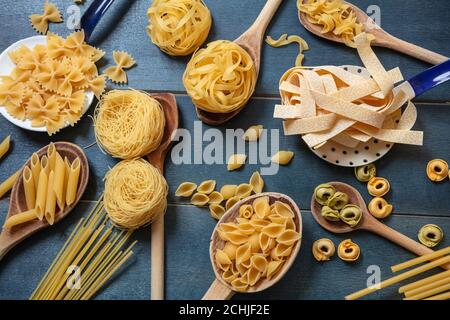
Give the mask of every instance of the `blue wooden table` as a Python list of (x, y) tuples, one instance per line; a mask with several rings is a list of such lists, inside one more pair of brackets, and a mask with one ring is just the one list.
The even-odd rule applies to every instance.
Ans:
[[(260, 298), (269, 299), (341, 299), (347, 294), (366, 286), (368, 266), (379, 265), (383, 279), (391, 276), (389, 266), (413, 257), (409, 252), (377, 236), (363, 232), (338, 236), (332, 235), (318, 226), (311, 216), (309, 205), (312, 190), (317, 184), (332, 180), (348, 182), (360, 190), (366, 200), (370, 199), (363, 184), (356, 182), (352, 170), (332, 166), (313, 155), (298, 137), (286, 137), (280, 134), (280, 149), (295, 151), (295, 158), (289, 166), (280, 168), (279, 174), (265, 177), (267, 191), (283, 192), (291, 196), (300, 206), (304, 223), (301, 250), (295, 264), (283, 280), (267, 291), (253, 295), (237, 295), (236, 299)], [(420, 226), (429, 223), (439, 224), (449, 236), (450, 230), (450, 181), (435, 185), (426, 178), (425, 168), (429, 159), (440, 158), (450, 161), (450, 146), (447, 135), (450, 130), (450, 84), (444, 84), (417, 99), (419, 116), (415, 128), (425, 132), (424, 147), (395, 146), (389, 154), (377, 162), (380, 175), (390, 180), (392, 189), (387, 199), (395, 206), (395, 213), (383, 222), (416, 240)], [(23, 242), (0, 262), (0, 299), (27, 299), (39, 281), (78, 220), (88, 212), (103, 190), (102, 176), (117, 161), (100, 151), (95, 142), (91, 118), (85, 116), (75, 127), (66, 129), (52, 137), (19, 129), (0, 117), (0, 139), (10, 133), (14, 142), (11, 152), (0, 163), (0, 182), (15, 171), (33, 152), (51, 141), (67, 140), (75, 142), (84, 148), (89, 160), (92, 176), (82, 201), (71, 215), (54, 227), (45, 230)], [(207, 209), (197, 208), (172, 194), (179, 183), (186, 180), (198, 182), (216, 178), (218, 185), (245, 182), (261, 165), (246, 165), (243, 170), (228, 173), (224, 164), (206, 165), (177, 165), (169, 158), (166, 164), (166, 177), (170, 186), (169, 206), (166, 215), (166, 298), (171, 299), (200, 299), (214, 279), (208, 252), (210, 234), (215, 224)], [(164, 91), (176, 93), (183, 128), (193, 132), (196, 118), (193, 106), (182, 85), (181, 78), (187, 59), (173, 58), (161, 53), (150, 41), (146, 33), (147, 20), (146, 11), (152, 1), (134, 0), (116, 0), (96, 30), (92, 42), (107, 52), (104, 65), (112, 63), (112, 50), (127, 50), (136, 58), (138, 65), (129, 71), (129, 86), (154, 92)], [(450, 19), (448, 0), (410, 0), (407, 7), (401, 0), (353, 0), (355, 4), (364, 9), (373, 4), (381, 7), (381, 26), (394, 35), (450, 57), (450, 30), (447, 24)], [(255, 95), (239, 116), (217, 129), (223, 132), (227, 129), (246, 128), (252, 124), (261, 124), (268, 129), (281, 129), (281, 122), (272, 119), (273, 106), (279, 103), (277, 85), (280, 76), (293, 65), (297, 53), (295, 45), (277, 49), (264, 45), (262, 67)], [(297, 19), (295, 0), (284, 0), (267, 33), (275, 38), (284, 33), (297, 34), (306, 39), (312, 49), (306, 53), (305, 65), (360, 64), (356, 51), (315, 37), (302, 28)], [(133, 262), (99, 293), (96, 299), (150, 299), (150, 229), (146, 228), (133, 234), (139, 242)], [(248, 27), (264, 5), (265, 0), (205, 0), (212, 13), (214, 21), (209, 39), (234, 39)], [(40, 12), (44, 1), (4, 0), (0, 6), (0, 51), (18, 40), (35, 34), (27, 19), (28, 14)], [(362, 256), (355, 264), (347, 264), (335, 257), (331, 262), (318, 264), (311, 255), (311, 242), (327, 236), (337, 244), (349, 236), (361, 246)], [(399, 66), (406, 78), (428, 68), (427, 64), (388, 50), (377, 48), (376, 52), (387, 68)], [(366, 298), (373, 299), (399, 299), (396, 288), (389, 288)], [(10, 200), (6, 197), (0, 201), (0, 224), (4, 220)], [(52, 24), (50, 30), (65, 36), (70, 33), (65, 24)], [(73, 1), (54, 0), (64, 14)], [(449, 246), (450, 241), (448, 236), (439, 247)], [(83, 12), (90, 1), (80, 7)], [(203, 125), (203, 131), (210, 127)]]

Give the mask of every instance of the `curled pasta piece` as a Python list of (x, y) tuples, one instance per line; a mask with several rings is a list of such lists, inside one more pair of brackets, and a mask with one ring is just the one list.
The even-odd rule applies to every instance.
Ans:
[(379, 197), (375, 197), (369, 202), (368, 207), (369, 212), (375, 217), (379, 219), (382, 219), (387, 217), (391, 214), (393, 210), (393, 206), (388, 203), (384, 198)]
[(235, 280), (238, 276), (236, 272), (235, 274), (231, 268), (227, 269), (229, 270), (224, 271), (222, 275), (222, 279), (226, 282), (231, 284), (231, 282)]
[(439, 244), (442, 240), (444, 236), (443, 230), (438, 226), (434, 224), (427, 224), (422, 227), (419, 231), (418, 236), (419, 241), (424, 245), (430, 248), (434, 247)]
[(216, 191), (214, 191), (209, 194), (209, 204), (220, 204), (224, 200), (222, 194)]
[(300, 240), (300, 234), (297, 232), (293, 230), (284, 230), (276, 239), (277, 242), (286, 246), (293, 246), (296, 242)]
[(265, 257), (261, 255), (253, 255), (251, 258), (251, 267), (257, 270), (261, 273), (265, 273), (268, 263)]
[(229, 269), (232, 262), (228, 256), (225, 252), (219, 249), (217, 249), (215, 254), (216, 264), (220, 269), (225, 271)]
[(273, 155), (271, 160), (274, 164), (275, 163), (282, 165), (288, 165), (294, 156), (294, 153), (291, 151), (280, 151)]
[(269, 197), (265, 196), (264, 197), (260, 197), (254, 200), (252, 205), (253, 205), (255, 216), (260, 219), (263, 219), (271, 214), (270, 213)]
[(338, 249), (338, 256), (344, 261), (348, 262), (352, 262), (357, 261), (360, 255), (360, 250), (359, 246), (355, 243), (352, 242), (351, 239), (346, 239), (339, 244)]
[(270, 223), (270, 224), (263, 228), (262, 227), (261, 233), (264, 234), (265, 234), (271, 238), (277, 238), (281, 236), (281, 235), (285, 230), (285, 226), (283, 225), (272, 223)]
[(183, 82), (187, 92), (193, 102), (198, 108), (211, 113), (229, 113), (241, 109), (247, 102), (253, 93), (256, 83), (256, 70), (252, 59), (246, 51), (234, 42), (222, 40), (218, 40), (208, 44), (206, 48), (201, 49), (194, 53), (186, 68), (183, 77)]
[(376, 176), (376, 168), (374, 164), (367, 164), (369, 165), (365, 165), (357, 167), (354, 168), (355, 175), (358, 180), (362, 182), (367, 182), (372, 178)]
[(236, 264), (241, 264), (244, 262), (245, 262), (250, 259), (251, 255), (251, 249), (250, 244), (246, 243), (238, 247), (236, 251)]
[(434, 182), (438, 182), (442, 181), (448, 177), (449, 173), (449, 167), (446, 161), (445, 161), (441, 159), (436, 159), (429, 161), (427, 165), (426, 172), (429, 179)]
[(270, 250), (271, 250), (274, 244), (275, 244), (273, 239), (269, 237), (266, 233), (262, 233), (262, 231), (259, 235), (259, 247), (261, 248), (262, 252), (266, 253)]
[(294, 217), (294, 213), (289, 205), (283, 202), (279, 201), (275, 201), (273, 205), (273, 209), (274, 213), (282, 217), (291, 218), (293, 218)]
[(254, 268), (250, 268), (247, 273), (247, 281), (249, 286), (254, 286), (260, 279), (262, 275), (262, 274), (258, 269)]
[(252, 126), (251, 126), (247, 129), (242, 137), (243, 140), (248, 141), (257, 141), (260, 137), (263, 131), (263, 126), (261, 125), (254, 125)]
[(225, 185), (221, 188), (220, 192), (225, 200), (227, 200), (235, 196), (237, 187), (237, 185)]
[(270, 279), (274, 277), (277, 274), (284, 262), (282, 261), (270, 261), (267, 268), (267, 278)]
[(257, 216), (255, 215), (251, 218), (250, 222), (255, 229), (256, 231), (261, 232), (262, 228), (263, 228), (270, 224), (270, 221), (263, 219), (257, 218)]
[(241, 184), (237, 187), (235, 196), (240, 198), (241, 199), (248, 197), (252, 193), (253, 189), (253, 186), (250, 184), (244, 183), (242, 184)]
[(390, 190), (390, 186), (389, 181), (384, 178), (378, 177), (374, 177), (369, 180), (367, 187), (369, 194), (375, 197), (381, 197), (387, 194)]
[(211, 215), (214, 219), (219, 220), (221, 219), (225, 212), (225, 208), (219, 204), (210, 204), (209, 208), (210, 212)]
[(191, 197), (194, 192), (197, 188), (197, 186), (195, 183), (191, 182), (182, 182), (178, 187), (176, 190), (175, 195), (179, 197)]
[(236, 230), (237, 231), (225, 232), (224, 231), (223, 237), (224, 235), (224, 240), (226, 240), (230, 242), (235, 245), (240, 246), (248, 242), (248, 236), (241, 233), (240, 231)]
[(231, 285), (235, 291), (240, 292), (244, 292), (247, 290), (248, 286), (247, 280), (242, 278), (235, 278), (231, 283)]
[(278, 40), (274, 40), (272, 37), (268, 36), (266, 38), (266, 43), (273, 47), (279, 47), (287, 45), (293, 43), (297, 43), (299, 46), (299, 53), (296, 58), (295, 65), (296, 66), (301, 66), (304, 56), (303, 51), (310, 49), (307, 43), (304, 39), (297, 35), (292, 35), (288, 36), (287, 34), (282, 34)]
[(327, 202), (327, 206), (335, 210), (340, 210), (345, 206), (348, 204), (348, 195), (345, 193), (337, 191), (329, 198)]
[(340, 214), (340, 219), (345, 223), (352, 227), (354, 227), (358, 225), (361, 220), (362, 216), (362, 209), (356, 205), (352, 204), (346, 204), (341, 210), (339, 216)]
[(264, 181), (258, 171), (255, 171), (252, 175), (249, 181), (249, 184), (252, 185), (253, 189), (254, 194), (258, 194), (262, 192), (264, 188)]
[(323, 206), (321, 210), (321, 214), (326, 220), (335, 222), (340, 220), (339, 210), (336, 210), (331, 208), (327, 206)]
[(245, 163), (247, 156), (244, 154), (234, 154), (232, 155), (231, 155), (227, 163), (227, 167), (228, 171), (233, 171), (238, 169), (242, 167)]
[(207, 195), (199, 193), (195, 193), (191, 198), (191, 204), (192, 204), (196, 206), (202, 207), (207, 205), (209, 201), (209, 197)]
[(228, 210), (232, 207), (238, 202), (240, 201), (240, 198), (236, 196), (232, 196), (234, 197), (228, 199), (226, 202), (225, 206), (226, 210)]
[(324, 238), (322, 239), (316, 240), (313, 244), (312, 248), (312, 252), (315, 259), (320, 262), (321, 261), (328, 261), (334, 255), (335, 251), (335, 246), (333, 242), (329, 239)]
[(250, 219), (253, 215), (253, 206), (249, 204), (245, 204), (247, 205), (242, 205), (239, 209), (239, 216), (243, 218)]
[(205, 180), (207, 181), (204, 181), (198, 186), (197, 191), (198, 193), (207, 194), (207, 195), (214, 191), (216, 185), (216, 181), (214, 180)]
[(38, 33), (42, 34), (46, 34), (48, 30), (48, 23), (51, 22), (58, 23), (63, 21), (62, 16), (59, 10), (55, 4), (46, 1), (44, 5), (44, 10), (43, 14), (33, 14), (28, 17), (32, 26)]
[(239, 230), (241, 233), (249, 236), (255, 233), (255, 228), (248, 222), (243, 222), (239, 223)]
[(112, 81), (119, 84), (127, 83), (128, 81), (127, 75), (124, 69), (128, 69), (134, 66), (136, 62), (132, 56), (128, 53), (123, 51), (113, 51), (113, 58), (116, 64), (115, 66), (111, 66), (104, 70), (104, 74)]
[(292, 246), (288, 246), (280, 243), (278, 243), (273, 249), (270, 253), (270, 255), (273, 260), (284, 261), (292, 252)]
[(320, 204), (322, 205), (326, 205), (330, 197), (334, 195), (336, 191), (334, 187), (328, 184), (321, 184), (315, 188), (314, 193), (315, 200)]
[(207, 37), (212, 23), (210, 11), (202, 0), (155, 0), (147, 11), (147, 15), (150, 23), (147, 29), (147, 32), (153, 43), (159, 47), (164, 52), (173, 56), (185, 56), (190, 54), (200, 47)]

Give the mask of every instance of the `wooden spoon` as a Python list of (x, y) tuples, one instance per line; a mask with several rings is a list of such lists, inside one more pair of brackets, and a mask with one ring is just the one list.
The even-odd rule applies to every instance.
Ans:
[[(229, 300), (235, 293), (231, 285), (224, 281), (221, 276), (221, 271), (219, 271), (214, 261), (215, 249), (223, 249), (225, 242), (219, 238), (217, 229), (219, 224), (234, 221), (239, 215), (239, 209), (242, 205), (251, 203), (257, 198), (267, 196), (269, 197), (270, 205), (276, 201), (284, 202), (290, 206), (295, 215), (294, 220), (297, 232), (302, 233), (302, 220), (300, 210), (294, 201), (289, 197), (284, 194), (269, 192), (252, 196), (239, 201), (224, 214), (217, 224), (212, 234), (210, 242), (210, 258), (216, 278), (202, 299), (205, 300)], [(291, 254), (287, 259), (278, 273), (275, 277), (269, 280), (265, 279), (260, 280), (256, 285), (248, 288), (247, 293), (260, 292), (276, 284), (286, 273), (292, 265), (300, 249), (301, 239), (295, 243), (295, 244)]]
[[(74, 208), (81, 198), (87, 186), (89, 178), (89, 166), (88, 161), (84, 152), (80, 147), (72, 143), (66, 142), (56, 142), (54, 145), (62, 158), (67, 157), (70, 162), (74, 161), (78, 156), (81, 166), (78, 189), (75, 201), (72, 205), (64, 207), (63, 213), (57, 206), (55, 216), (54, 224), (58, 222), (69, 214)], [(10, 229), (3, 229), (0, 235), (0, 260), (5, 256), (7, 252), (23, 240), (38, 231), (49, 226), (45, 219), (41, 221), (37, 219), (35, 220), (21, 224)], [(9, 210), (6, 219), (13, 215), (27, 210), (24, 190), (22, 178), (23, 172), (23, 168), (30, 165), (31, 157), (25, 164), (20, 173), (11, 191)], [(40, 158), (47, 153), (48, 145), (36, 152)]]
[[(261, 49), (264, 38), (265, 32), (275, 13), (283, 0), (268, 0), (261, 12), (251, 27), (238, 38), (234, 42), (247, 51), (251, 57), (254, 63), (257, 77), (260, 69), (261, 53)], [(228, 121), (239, 113), (245, 106), (244, 104), (241, 108), (230, 113), (213, 113), (202, 110), (195, 106), (198, 118), (203, 122), (210, 125), (219, 125)]]
[[(357, 21), (363, 25), (366, 32), (374, 35), (375, 39), (371, 45), (389, 48), (416, 58), (420, 60), (434, 64), (439, 64), (449, 59), (449, 58), (429, 50), (402, 40), (393, 36), (377, 25), (375, 23), (365, 12), (353, 4), (343, 1), (343, 3), (349, 5), (357, 17)], [(337, 42), (343, 43), (342, 38), (333, 34), (332, 32), (324, 33), (326, 34), (321, 33), (322, 27), (319, 25), (311, 23), (307, 18), (305, 13), (298, 11), (299, 20), (304, 27), (311, 32), (316, 35), (323, 38)]]
[[(161, 145), (147, 157), (150, 163), (160, 170), (161, 174), (164, 174), (164, 162), (167, 154), (170, 148), (179, 125), (179, 121), (178, 108), (174, 94), (162, 93), (152, 95), (155, 99), (159, 101), (163, 108), (166, 120), (166, 124)], [(152, 223), (151, 248), (151, 300), (164, 300), (164, 216), (162, 216)]]
[[(321, 212), (321, 206), (312, 195), (311, 206), (311, 210), (314, 218), (322, 227), (331, 232), (339, 234), (352, 232), (358, 230), (366, 230), (381, 236), (419, 256), (431, 253), (434, 251), (382, 223), (370, 214), (364, 201), (361, 195), (356, 189), (349, 185), (341, 182), (328, 182), (327, 184), (334, 186), (336, 190), (346, 193), (349, 198), (349, 202), (358, 206), (362, 209), (363, 215), (359, 224), (353, 228), (340, 221), (336, 222), (329, 221), (322, 217)], [(450, 263), (442, 266), (445, 269), (450, 269)]]

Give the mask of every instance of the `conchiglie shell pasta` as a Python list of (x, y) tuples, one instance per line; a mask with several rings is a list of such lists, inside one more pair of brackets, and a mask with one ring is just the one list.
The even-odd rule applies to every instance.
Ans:
[(236, 259), (236, 251), (238, 247), (238, 246), (235, 245), (229, 242), (227, 242), (224, 247), (223, 250), (223, 252), (225, 252), (231, 261)]
[(225, 208), (219, 204), (211, 204), (209, 207), (210, 213), (213, 218), (219, 221), (225, 212)]
[(256, 231), (261, 232), (262, 229), (270, 224), (270, 221), (269, 221), (262, 219), (256, 217), (256, 214), (255, 217), (254, 215), (250, 221), (250, 222), (255, 229)]
[(282, 261), (272, 261), (270, 262), (269, 262), (267, 270), (267, 278), (270, 279), (274, 276), (276, 275), (276, 274), (280, 269), (283, 263)]
[(244, 205), (239, 208), (239, 216), (242, 218), (250, 219), (252, 217), (253, 213), (253, 209), (252, 205), (248, 204), (246, 205)]
[(228, 270), (232, 262), (231, 261), (227, 254), (221, 250), (217, 250), (216, 253), (215, 257), (216, 261), (216, 264), (220, 269), (225, 271)]
[(257, 141), (260, 137), (263, 131), (263, 126), (261, 125), (252, 125), (254, 126), (250, 126), (245, 132), (242, 138), (246, 141)]
[(227, 163), (227, 167), (228, 171), (233, 171), (238, 169), (242, 167), (245, 163), (247, 156), (244, 154), (234, 154), (232, 155), (231, 155)]
[(229, 210), (232, 206), (238, 202), (239, 202), (240, 198), (237, 196), (235, 196), (231, 198), (226, 201), (226, 205), (225, 206), (226, 210)]
[(225, 200), (227, 200), (235, 196), (237, 187), (237, 185), (225, 185), (221, 188), (220, 192)]
[(276, 239), (278, 243), (283, 244), (287, 246), (291, 246), (300, 239), (300, 235), (298, 232), (291, 230), (284, 230)]
[(228, 283), (230, 283), (238, 277), (238, 274), (234, 273), (233, 270), (231, 270), (231, 268), (227, 270), (222, 274), (222, 279)]
[(198, 193), (207, 194), (207, 195), (214, 191), (216, 185), (216, 181), (214, 180), (205, 180), (207, 181), (204, 181), (198, 186), (197, 191)]
[(237, 187), (235, 196), (241, 199), (244, 198), (245, 198), (251, 195), (253, 188), (253, 186), (249, 184), (246, 183), (242, 183), (244, 184), (241, 184)]
[(255, 199), (255, 201), (253, 202), (253, 206), (256, 217), (260, 218), (258, 219), (263, 219), (267, 216), (270, 215), (270, 211), (269, 198), (267, 197), (262, 197)]
[(249, 286), (254, 286), (260, 279), (262, 274), (258, 269), (254, 268), (250, 268), (247, 273), (247, 281)]
[(241, 278), (237, 278), (231, 282), (231, 286), (233, 287), (235, 291), (240, 292), (245, 292), (248, 286), (247, 282), (248, 281)]
[(199, 193), (195, 193), (191, 198), (191, 203), (196, 206), (203, 206), (207, 205), (209, 201), (209, 197), (207, 195)]
[(189, 182), (182, 182), (178, 187), (175, 193), (176, 196), (183, 197), (188, 197), (192, 196), (193, 192), (197, 189), (197, 185), (195, 183)]
[(265, 257), (261, 255), (253, 255), (251, 258), (251, 267), (256, 269), (260, 272), (263, 273), (266, 271), (268, 263)]
[(253, 233), (249, 238), (248, 240), (250, 244), (251, 248), (251, 252), (254, 253), (260, 252), (261, 248), (260, 244), (259, 235), (258, 233)]
[(236, 251), (236, 264), (238, 265), (243, 263), (250, 259), (251, 255), (251, 248), (250, 244), (246, 243), (238, 247)]
[(258, 194), (262, 192), (264, 187), (264, 181), (258, 171), (257, 171), (253, 173), (249, 181), (249, 184), (252, 185), (253, 189), (254, 194)]
[(294, 153), (290, 151), (280, 151), (278, 152), (272, 156), (272, 161), (273, 163), (277, 163), (281, 165), (285, 165), (289, 164), (292, 159), (294, 155)]
[(280, 236), (284, 231), (285, 230), (285, 226), (283, 225), (272, 223), (265, 227), (261, 230), (261, 233), (265, 234), (270, 237), (272, 238), (276, 238)]
[(287, 204), (280, 201), (276, 201), (274, 204), (274, 212), (280, 216), (284, 217), (293, 218), (294, 216), (294, 214), (290, 206)]
[(220, 204), (224, 200), (222, 194), (216, 191), (213, 191), (213, 192), (209, 194), (209, 204)]

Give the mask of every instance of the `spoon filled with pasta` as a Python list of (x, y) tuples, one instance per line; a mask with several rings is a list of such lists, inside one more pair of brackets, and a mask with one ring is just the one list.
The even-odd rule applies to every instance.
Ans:
[[(333, 233), (339, 234), (352, 232), (358, 230), (365, 230), (374, 233), (395, 243), (409, 251), (419, 256), (426, 255), (434, 251), (393, 229), (379, 221), (370, 214), (364, 201), (361, 195), (356, 189), (349, 185), (341, 182), (330, 182), (316, 186), (311, 202), (311, 211), (316, 222), (325, 229)], [(381, 181), (379, 185), (375, 185), (374, 188), (383, 188)], [(450, 265), (446, 264), (442, 267), (450, 270)]]
[(204, 296), (202, 300), (224, 300), (229, 299), (237, 292), (243, 292), (252, 293), (262, 291), (277, 283), (287, 272), (294, 262), (299, 251), (302, 235), (302, 220), (299, 208), (291, 198), (282, 194), (269, 192), (255, 195), (241, 200), (232, 207), (222, 216), (212, 234), (210, 245), (210, 258), (216, 278), (212, 285)]
[(198, 50), (192, 57), (187, 66), (183, 76), (184, 85), (195, 106), (199, 119), (205, 123), (212, 125), (218, 125), (228, 121), (239, 113), (246, 104), (254, 92), (260, 68), (261, 50), (264, 34), (272, 18), (283, 0), (268, 0), (261, 12), (251, 27), (233, 42), (225, 40), (219, 40), (209, 43), (206, 48)]

